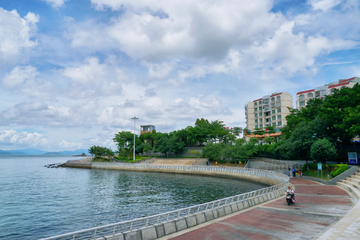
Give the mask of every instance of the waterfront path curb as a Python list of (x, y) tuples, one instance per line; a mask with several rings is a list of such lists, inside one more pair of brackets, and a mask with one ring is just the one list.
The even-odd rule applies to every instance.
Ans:
[[(332, 235), (331, 231), (336, 225), (350, 216), (357, 206), (356, 199), (352, 197), (344, 190), (336, 186), (325, 185), (304, 179), (294, 178), (289, 181), (296, 187), (296, 204), (288, 206), (283, 195), (275, 200), (251, 207), (246, 210), (221, 218), (215, 219), (210, 222), (171, 235), (165, 236), (159, 239), (189, 240), (202, 239), (212, 240), (219, 239), (229, 240), (236, 239), (308, 239), (313, 238), (328, 239), (326, 234)], [(351, 226), (346, 229), (348, 234), (356, 233), (355, 226)]]

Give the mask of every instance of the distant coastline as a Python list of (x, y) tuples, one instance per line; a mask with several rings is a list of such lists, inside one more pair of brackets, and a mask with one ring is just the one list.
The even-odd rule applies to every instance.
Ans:
[(85, 156), (88, 151), (87, 149), (79, 149), (72, 151), (65, 151), (53, 152), (49, 152), (37, 149), (25, 149), (5, 150), (1, 150), (0, 148), (0, 155), (58, 155)]

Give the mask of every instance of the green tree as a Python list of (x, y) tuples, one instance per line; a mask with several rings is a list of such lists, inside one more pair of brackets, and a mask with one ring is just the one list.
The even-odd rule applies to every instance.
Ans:
[[(123, 131), (118, 133), (117, 133), (113, 139), (117, 144), (119, 154), (125, 154), (129, 156), (129, 150), (133, 149), (134, 143), (134, 134), (131, 132), (127, 131)], [(139, 146), (143, 143), (142, 142), (138, 136), (136, 134), (135, 137), (135, 146)]]
[(105, 148), (105, 155), (108, 156), (109, 160), (114, 156), (114, 152), (109, 148)]
[(184, 143), (175, 136), (176, 135), (168, 136), (165, 135), (161, 137), (156, 145), (156, 151), (166, 154), (167, 157), (169, 153), (173, 153), (177, 154), (182, 152), (184, 148)]
[(283, 157), (290, 159), (311, 160), (310, 154), (310, 150), (311, 146), (317, 138), (323, 138), (327, 136), (326, 132), (327, 130), (327, 124), (324, 120), (317, 116), (314, 120), (308, 122), (304, 121), (298, 124), (298, 126), (294, 130), (290, 136), (290, 138), (282, 140), (278, 146), (276, 150), (280, 152)]
[(222, 155), (222, 151), (224, 147), (224, 144), (222, 143), (207, 143), (205, 147), (203, 149), (202, 153), (202, 157), (208, 158), (210, 160), (214, 161), (218, 161), (221, 159)]
[(91, 155), (95, 155), (95, 159), (97, 159), (99, 157), (101, 158), (104, 154), (105, 156), (106, 151), (106, 147), (97, 146), (93, 145), (95, 146), (90, 147), (88, 151)]
[(316, 140), (313, 144), (312, 144), (310, 152), (311, 156), (312, 159), (317, 161), (318, 162), (324, 163), (327, 164), (327, 161), (330, 160), (334, 159), (337, 155), (336, 149), (334, 145), (330, 141), (325, 138), (321, 139)]
[(267, 136), (269, 137), (265, 137), (264, 141), (266, 142), (264, 143), (271, 144), (276, 143), (276, 141), (277, 141), (275, 137), (273, 137)]

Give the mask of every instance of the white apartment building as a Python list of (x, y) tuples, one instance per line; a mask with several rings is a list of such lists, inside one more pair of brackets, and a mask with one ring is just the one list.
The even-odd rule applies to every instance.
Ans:
[(264, 129), (269, 126), (272, 126), (276, 128), (280, 128), (287, 124), (285, 118), (290, 112), (288, 108), (293, 108), (293, 98), (291, 94), (284, 92), (274, 93), (270, 95), (263, 96), (263, 98), (257, 99), (245, 105), (246, 128), (252, 132), (255, 128)]
[(341, 79), (338, 81), (327, 84), (323, 86), (317, 87), (317, 88), (299, 92), (296, 95), (296, 108), (299, 109), (306, 106), (307, 102), (311, 99), (316, 98), (321, 98), (325, 96), (333, 93), (334, 89), (340, 89), (346, 87), (352, 88), (356, 83), (360, 83), (360, 78), (358, 77), (352, 77), (354, 78), (346, 79)]

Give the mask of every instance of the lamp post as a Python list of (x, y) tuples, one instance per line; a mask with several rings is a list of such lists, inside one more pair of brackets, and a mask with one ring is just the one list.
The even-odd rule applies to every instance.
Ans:
[(134, 139), (133, 154), (133, 159), (135, 162), (135, 123), (138, 118), (137, 119), (134, 115), (134, 118), (130, 118), (134, 120)]

